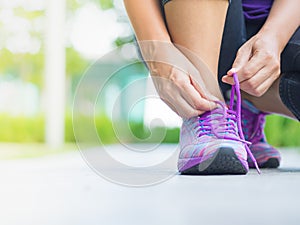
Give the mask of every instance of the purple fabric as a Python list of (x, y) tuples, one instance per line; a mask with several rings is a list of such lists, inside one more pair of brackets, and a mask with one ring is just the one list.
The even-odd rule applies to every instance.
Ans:
[(274, 0), (242, 0), (244, 14), (246, 21), (262, 21), (266, 19), (269, 14), (271, 8)]

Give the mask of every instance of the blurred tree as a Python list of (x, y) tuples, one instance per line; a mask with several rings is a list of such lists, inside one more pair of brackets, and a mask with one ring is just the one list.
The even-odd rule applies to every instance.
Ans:
[(40, 50), (38, 53), (32, 54), (28, 53), (20, 54), (15, 54), (10, 51), (7, 49), (2, 49), (0, 52), (0, 74), (3, 75), (7, 75), (15, 77), (20, 77), (22, 80), (31, 82), (36, 84), (40, 86), (42, 82), (42, 78), (41, 74), (43, 73), (44, 60), (44, 56), (42, 52)]
[[(0, 75), (7, 74), (11, 76), (19, 77), (24, 80), (32, 82), (41, 87), (43, 81), (44, 53), (43, 39), (44, 37), (44, 27), (38, 24), (44, 23), (45, 17), (45, 9), (30, 11), (21, 6), (16, 7), (11, 9), (13, 14), (13, 18), (16, 19), (21, 18), (27, 21), (30, 25), (27, 31), (29, 33), (30, 37), (40, 41), (40, 46), (38, 52), (14, 52), (5, 45), (11, 37), (16, 34), (11, 34), (11, 31), (7, 31), (1, 20), (0, 23), (0, 28), (1, 38), (4, 39), (4, 45), (2, 49), (0, 47)], [(94, 2), (103, 10), (113, 9), (117, 11), (118, 15), (121, 17), (119, 22), (124, 23), (128, 22), (122, 14), (121, 10), (116, 7), (113, 0), (67, 0), (67, 17), (73, 17), (77, 10), (84, 6), (85, 3)], [(75, 76), (81, 73), (85, 69), (89, 62), (89, 61), (81, 56), (72, 46), (68, 46), (66, 49), (67, 64), (66, 69), (67, 76)], [(134, 40), (133, 36), (122, 36), (117, 38), (114, 42), (117, 47)]]

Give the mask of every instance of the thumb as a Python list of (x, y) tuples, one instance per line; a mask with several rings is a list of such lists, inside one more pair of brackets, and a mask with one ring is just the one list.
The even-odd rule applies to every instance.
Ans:
[(231, 76), (232, 76), (233, 73), (239, 73), (239, 72), (247, 63), (251, 57), (251, 46), (249, 45), (243, 45), (238, 51), (235, 59), (231, 69), (226, 73)]

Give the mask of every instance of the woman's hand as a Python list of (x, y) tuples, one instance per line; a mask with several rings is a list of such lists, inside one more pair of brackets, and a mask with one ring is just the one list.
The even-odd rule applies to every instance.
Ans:
[(198, 71), (190, 61), (186, 58), (184, 54), (180, 51), (171, 43), (165, 42), (146, 41), (139, 43), (143, 57), (149, 68), (154, 84), (159, 95), (162, 100), (180, 116), (184, 118), (190, 118), (202, 114), (202, 113), (212, 109), (216, 106), (213, 101), (217, 99), (210, 95), (209, 95), (204, 86)]
[(241, 89), (251, 95), (258, 97), (262, 96), (270, 87), (273, 83), (280, 75), (280, 58), (281, 50), (279, 46), (278, 42), (275, 37), (267, 34), (258, 33), (249, 40), (239, 49), (235, 60), (232, 69), (228, 71), (227, 75), (223, 77), (222, 81), (229, 84), (233, 84), (234, 82), (232, 76), (232, 74), (236, 72), (238, 75), (239, 80)]

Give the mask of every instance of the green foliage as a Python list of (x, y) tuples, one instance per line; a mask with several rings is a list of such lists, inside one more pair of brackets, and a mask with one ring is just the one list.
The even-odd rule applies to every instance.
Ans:
[(276, 115), (272, 115), (267, 117), (267, 122), (265, 130), (267, 138), (269, 142), (276, 146), (300, 146), (300, 125), (298, 121), (293, 120)]
[[(128, 132), (126, 123), (116, 122), (119, 131), (118, 136), (122, 135), (118, 138), (117, 136), (112, 123), (106, 116), (99, 116), (95, 118), (95, 126), (100, 139), (103, 144), (108, 144), (117, 143), (124, 140), (127, 143), (138, 142), (142, 143), (147, 142), (157, 142), (161, 140), (161, 134), (164, 134), (163, 142), (172, 143), (178, 143), (179, 129), (154, 128), (152, 131), (145, 129), (142, 123), (129, 123), (130, 129)], [(19, 143), (44, 142), (44, 132), (45, 122), (43, 116), (39, 116), (32, 118), (18, 117), (14, 117), (7, 115), (0, 115), (1, 124), (0, 135), (0, 142), (15, 142)], [(73, 123), (71, 114), (66, 115), (65, 130), (65, 138), (66, 142), (76, 142), (73, 131)], [(77, 127), (81, 127), (83, 134), (88, 134), (88, 131), (84, 129), (86, 124), (91, 120), (83, 117), (76, 120)]]
[(66, 3), (67, 9), (72, 12), (73, 11), (74, 11), (80, 7), (82, 5), (77, 1), (79, 0), (67, 0)]
[[(97, 132), (100, 139), (103, 144), (111, 144), (121, 142), (131, 143), (135, 142), (139, 143), (156, 142), (171, 143), (177, 143), (179, 140), (179, 128), (167, 129), (163, 127), (157, 127), (150, 130), (145, 128), (142, 123), (138, 123), (130, 122), (128, 131), (128, 124), (121, 121), (117, 121), (119, 133), (117, 138), (112, 122), (106, 116), (97, 116), (94, 121)], [(44, 129), (45, 123), (42, 115), (32, 118), (18, 117), (14, 117), (7, 115), (0, 115), (0, 142), (10, 142), (27, 143), (38, 142), (42, 143), (44, 140)], [(270, 144), (280, 147), (293, 146), (300, 146), (300, 127), (299, 122), (278, 116), (269, 116), (267, 119), (267, 123), (265, 131)], [(65, 140), (72, 143), (76, 142), (73, 132), (72, 117), (70, 114), (66, 116), (65, 130), (66, 130)], [(83, 117), (76, 121), (82, 132), (88, 135), (88, 131), (84, 129), (85, 125), (90, 119)]]
[(43, 78), (41, 75), (43, 74), (44, 60), (44, 55), (40, 52), (36, 54), (28, 54), (30, 53), (22, 54), (14, 54), (10, 52), (10, 51), (6, 49), (2, 49), (0, 52), (0, 74), (8, 74), (15, 77), (19, 77), (24, 81), (26, 81), (34, 83), (40, 86), (42, 84)]
[(18, 8), (14, 8), (14, 15), (20, 17), (30, 20), (31, 20), (35, 19), (44, 15), (44, 11), (28, 11), (26, 10), (22, 7), (16, 7)]
[(102, 9), (105, 10), (110, 9), (114, 7), (113, 0), (97, 0), (99, 3)]
[[(14, 54), (10, 52), (10, 51), (6, 49), (2, 49), (0, 52), (0, 74), (7, 74), (14, 77), (20, 77), (23, 81), (27, 81), (35, 84), (41, 87), (43, 83), (44, 65), (44, 53), (40, 51), (39, 53), (33, 54), (25, 53), (27, 54)], [(66, 72), (68, 76), (77, 76), (82, 75), (89, 64), (89, 61), (83, 58), (78, 52), (71, 48), (66, 48)]]
[(111, 122), (107, 117), (103, 116), (100, 116), (95, 118), (95, 123), (98, 135), (101, 141), (101, 143), (106, 144), (110, 144), (118, 142)]
[(72, 48), (67, 48), (66, 51), (66, 72), (68, 76), (77, 76), (82, 75), (87, 68), (89, 64), (89, 61), (83, 58), (77, 51)]
[(38, 116), (33, 118), (15, 117), (14, 117), (7, 115), (1, 115), (0, 118), (1, 123), (0, 124), (0, 141), (3, 142), (42, 142), (44, 139), (44, 120), (42, 116)]
[(180, 130), (179, 128), (171, 128), (169, 129), (168, 129), (165, 137), (164, 138), (163, 142), (168, 143), (177, 143), (179, 142), (179, 138)]
[[(67, 0), (67, 9), (71, 11), (74, 11), (79, 8), (86, 3), (90, 2), (90, 0), (80, 0), (82, 1), (74, 0)], [(105, 10), (114, 8), (114, 5), (113, 0), (94, 0), (94, 2), (98, 4), (101, 8), (101, 9)]]
[(154, 143), (158, 142), (169, 143), (178, 143), (179, 139), (179, 128), (175, 128), (171, 129), (171, 128), (160, 127), (156, 127), (152, 129), (151, 130), (147, 128), (141, 123), (130, 123), (130, 127), (133, 135), (140, 141), (138, 142), (145, 142)]
[(130, 35), (130, 36), (123, 37), (119, 37), (114, 41), (116, 42), (114, 42), (117, 47), (123, 46), (124, 44), (131, 43), (134, 41), (134, 35)]
[(156, 127), (150, 130), (143, 125), (143, 123), (135, 123), (131, 122), (130, 125), (130, 131), (132, 132), (130, 135), (131, 139), (129, 139), (129, 142), (147, 143), (156, 143), (160, 142), (167, 143), (178, 143), (179, 139), (179, 128), (174, 128)]

